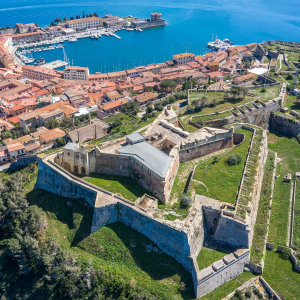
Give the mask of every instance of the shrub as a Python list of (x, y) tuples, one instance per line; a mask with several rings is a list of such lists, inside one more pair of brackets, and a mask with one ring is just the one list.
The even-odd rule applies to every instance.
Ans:
[(226, 161), (228, 165), (233, 166), (239, 164), (242, 160), (242, 155), (239, 153), (235, 154), (232, 154), (228, 156), (227, 161)]
[(236, 290), (234, 294), (234, 297), (240, 300), (243, 300), (244, 299), (242, 291), (238, 290)]
[(264, 93), (265, 91), (266, 93), (266, 88), (262, 88), (260, 92)]
[(249, 290), (245, 292), (245, 297), (249, 299), (251, 298), (252, 294)]
[(186, 194), (181, 194), (180, 197), (180, 207), (183, 208), (187, 208), (191, 206), (192, 201), (191, 197)]
[(293, 80), (294, 79), (293, 75), (289, 74), (288, 74), (286, 78), (288, 80)]
[(280, 257), (285, 260), (288, 260), (290, 256), (291, 252), (291, 250), (287, 247), (283, 247), (281, 253), (280, 252)]

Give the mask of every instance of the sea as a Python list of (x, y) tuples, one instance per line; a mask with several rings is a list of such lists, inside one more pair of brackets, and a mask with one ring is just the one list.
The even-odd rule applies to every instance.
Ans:
[[(203, 0), (199, 1), (195, 0), (133, 0), (115, 1), (101, 0), (97, 1), (75, 0), (0, 0), (0, 27), (12, 26), (16, 23), (37, 23), (41, 26), (47, 26), (57, 17), (62, 18), (97, 12), (99, 16), (106, 14), (122, 16), (132, 15), (141, 18), (149, 18), (152, 12), (161, 12), (168, 26), (146, 29), (142, 32), (128, 32), (123, 30), (116, 33), (123, 39), (102, 36), (99, 40), (81, 39), (74, 43), (65, 42), (65, 51), (72, 65), (89, 67), (91, 73), (116, 71), (143, 65), (165, 61), (171, 58), (173, 54), (188, 52), (196, 54), (203, 54), (208, 51), (206, 47), (207, 43), (217, 36), (221, 39), (228, 38), (236, 45), (279, 39), (300, 42), (300, 0)], [(44, 58), (49, 61), (65, 58), (64, 57), (62, 48), (50, 51), (33, 53), (34, 58)]]

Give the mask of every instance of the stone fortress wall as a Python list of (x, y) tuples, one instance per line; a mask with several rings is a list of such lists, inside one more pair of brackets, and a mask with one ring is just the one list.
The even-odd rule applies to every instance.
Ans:
[[(199, 297), (209, 292), (218, 286), (242, 273), (245, 265), (249, 263), (249, 249), (251, 245), (254, 224), (257, 210), (246, 220), (237, 217), (233, 211), (234, 205), (227, 209), (228, 205), (215, 206), (210, 204), (217, 200), (212, 199), (206, 203), (197, 199), (184, 223), (179, 226), (174, 222), (161, 220), (154, 217), (152, 213), (136, 204), (84, 181), (71, 173), (53, 161), (57, 153), (38, 158), (39, 172), (36, 188), (41, 188), (65, 197), (84, 198), (94, 209), (91, 233), (108, 224), (120, 221), (145, 235), (163, 251), (174, 258), (186, 268), (193, 275), (195, 294)], [(214, 263), (210, 268), (199, 271), (196, 260), (205, 239), (208, 235), (217, 243), (231, 246), (239, 250), (220, 261)], [(96, 151), (100, 151), (96, 148), (88, 153), (87, 159), (97, 167)], [(195, 141), (181, 145), (185, 150), (199, 146)], [(175, 147), (171, 150), (170, 155), (176, 156), (179, 164), (179, 150)], [(260, 159), (260, 168), (263, 168), (264, 159)], [(258, 205), (258, 200), (253, 202), (254, 207)], [(254, 193), (259, 200), (258, 190)], [(260, 175), (256, 180), (261, 181), (262, 177)], [(83, 152), (88, 150), (81, 149), (78, 153)], [(173, 165), (176, 171), (178, 166)], [(93, 172), (92, 167), (88, 171)]]
[[(179, 228), (173, 227), (154, 217), (146, 210), (135, 205), (135, 203), (129, 201), (84, 181), (70, 173), (52, 161), (56, 154), (38, 158), (39, 170), (38, 179), (35, 188), (40, 188), (65, 197), (77, 198), (81, 198), (94, 207), (94, 212), (91, 230), (92, 233), (104, 226), (111, 223), (119, 221), (145, 235), (159, 247), (163, 251), (174, 258), (185, 267), (185, 269), (192, 273), (194, 280), (194, 286), (197, 297), (209, 292), (210, 287), (220, 285), (243, 272), (244, 265), (247, 263), (247, 259), (242, 261), (239, 259), (232, 260), (229, 266), (217, 272), (212, 273), (210, 277), (205, 280), (200, 280), (195, 259), (198, 255), (202, 247), (205, 234), (205, 223), (204, 219), (207, 211), (200, 203), (196, 201), (183, 225)], [(247, 245), (242, 242), (238, 245)]]
[(244, 267), (249, 263), (250, 259), (249, 254), (250, 254), (249, 249), (239, 249), (232, 253), (228, 254), (221, 259), (215, 262), (210, 266), (204, 269), (199, 271), (198, 265), (195, 257), (193, 256), (191, 257), (192, 273), (196, 298), (199, 298), (207, 294), (223, 284), (227, 282), (236, 277), (244, 271)]

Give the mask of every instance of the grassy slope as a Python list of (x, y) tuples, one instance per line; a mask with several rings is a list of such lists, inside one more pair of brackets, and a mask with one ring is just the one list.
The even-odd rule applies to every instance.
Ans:
[[(246, 139), (243, 144), (233, 150), (228, 154), (221, 158), (218, 162), (210, 166), (204, 171), (206, 164), (202, 164), (197, 167), (194, 177), (194, 179), (204, 183), (208, 188), (208, 192), (205, 188), (204, 190), (202, 185), (193, 182), (192, 186), (197, 194), (201, 194), (222, 201), (228, 202), (233, 204), (235, 201), (245, 161), (248, 148), (252, 134), (252, 132), (244, 129), (237, 132), (245, 133)], [(243, 156), (241, 163), (235, 166), (228, 166), (226, 162), (227, 159), (230, 154), (235, 154), (239, 153)]]
[(128, 177), (121, 176), (117, 176), (101, 174), (93, 174), (87, 177), (83, 177), (83, 179), (91, 183), (100, 187), (113, 193), (117, 193), (123, 196), (124, 198), (134, 202), (137, 198), (142, 196), (146, 193), (148, 194), (150, 193), (146, 190), (133, 179)]
[[(269, 235), (268, 240), (274, 243), (274, 250), (276, 250), (279, 243), (285, 245), (287, 232), (288, 218), (290, 187), (290, 183), (281, 182), (283, 177), (288, 172), (293, 174), (296, 171), (300, 170), (300, 147), (298, 143), (295, 139), (291, 139), (273, 134), (269, 134), (268, 139), (270, 149), (277, 152), (280, 161), (278, 162), (277, 173), (280, 177), (275, 181), (275, 185), (272, 209)], [(263, 276), (271, 286), (285, 298), (291, 300), (299, 298), (300, 274), (295, 272), (290, 261), (282, 260), (276, 251), (267, 251), (265, 261), (265, 267)]]
[[(72, 251), (77, 255), (80, 262), (85, 265), (91, 260), (94, 267), (104, 269), (118, 277), (122, 277), (127, 281), (134, 279), (139, 287), (142, 287), (149, 295), (153, 295), (154, 299), (194, 299), (191, 275), (175, 260), (169, 256), (163, 253), (147, 252), (145, 246), (151, 244), (155, 246), (148, 238), (118, 222), (102, 228), (89, 236), (92, 219), (93, 209), (84, 205), (81, 201), (64, 198), (41, 190), (29, 192), (28, 197), (30, 204), (34, 204), (46, 211), (48, 219), (48, 234), (54, 236), (61, 244), (65, 248)], [(179, 287), (185, 286), (183, 292)]]
[(299, 177), (296, 181), (296, 191), (294, 217), (293, 236), (293, 244), (299, 252), (300, 250), (300, 181)]

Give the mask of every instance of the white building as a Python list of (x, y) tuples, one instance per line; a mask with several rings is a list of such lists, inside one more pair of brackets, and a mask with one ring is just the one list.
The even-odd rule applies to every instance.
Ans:
[(79, 80), (88, 81), (89, 71), (90, 70), (86, 67), (75, 67), (69, 66), (64, 69), (63, 74), (64, 79), (71, 80)]
[(195, 60), (195, 55), (191, 53), (183, 53), (181, 54), (173, 55), (173, 59), (177, 64), (182, 65), (180, 64), (185, 64), (189, 62), (191, 62)]
[(87, 17), (89, 18), (76, 19), (68, 21), (67, 22), (68, 27), (74, 29), (80, 29), (95, 28), (101, 26), (101, 19), (97, 17)]

